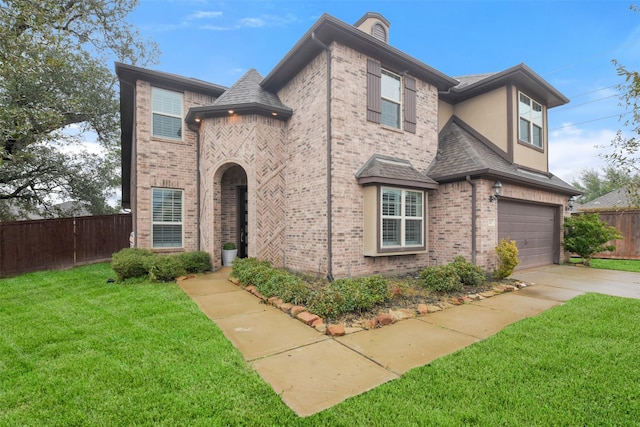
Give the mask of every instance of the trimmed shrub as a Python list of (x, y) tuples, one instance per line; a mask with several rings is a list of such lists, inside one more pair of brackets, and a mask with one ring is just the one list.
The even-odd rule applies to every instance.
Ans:
[(498, 246), (495, 248), (499, 261), (498, 267), (493, 274), (496, 279), (502, 279), (506, 278), (512, 274), (515, 268), (519, 263), (518, 256), (519, 252), (515, 241), (507, 239), (501, 239)]
[(204, 251), (193, 251), (179, 254), (176, 256), (180, 259), (187, 274), (192, 273), (201, 273), (212, 270), (212, 265), (211, 258), (209, 253)]
[(350, 279), (338, 279), (331, 283), (326, 287), (312, 294), (310, 299), (309, 306), (310, 311), (320, 316), (336, 316), (347, 313), (359, 311), (360, 312), (368, 310), (372, 308), (377, 304), (387, 301), (391, 297), (387, 281), (380, 276), (372, 276), (368, 277), (361, 277)]
[(481, 285), (485, 282), (486, 278), (484, 270), (478, 266), (466, 261), (464, 257), (460, 256), (454, 258), (452, 265), (459, 277), (463, 285), (476, 287)]
[(256, 272), (263, 269), (271, 269), (271, 265), (269, 261), (259, 260), (255, 258), (236, 258), (232, 267), (232, 275), (238, 279), (244, 286), (255, 285), (258, 279), (256, 276)]
[(272, 285), (278, 288), (276, 295), (284, 301), (290, 303), (298, 305), (303, 304), (307, 304), (311, 296), (311, 289), (307, 283), (296, 275), (288, 273), (284, 273), (273, 277), (269, 280), (269, 283), (276, 281), (278, 285)]
[(341, 294), (338, 290), (328, 287), (324, 287), (312, 293), (308, 306), (309, 311), (323, 318), (339, 316), (339, 315), (344, 313), (345, 300), (345, 296)]
[(463, 290), (463, 285), (459, 276), (453, 264), (446, 265), (427, 267), (420, 272), (420, 276), (423, 286), (433, 291), (440, 292), (451, 292)]
[(112, 268), (115, 272), (119, 281), (122, 281), (130, 278), (141, 277), (148, 275), (152, 261), (157, 255), (147, 249), (133, 248), (126, 248), (112, 255)]
[(152, 259), (149, 271), (149, 278), (151, 281), (166, 282), (174, 281), (177, 277), (185, 275), (186, 271), (180, 258), (178, 255), (170, 255), (168, 256), (157, 256)]

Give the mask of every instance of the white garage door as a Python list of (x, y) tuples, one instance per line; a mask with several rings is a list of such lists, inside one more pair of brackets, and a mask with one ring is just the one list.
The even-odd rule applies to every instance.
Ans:
[(519, 252), (520, 263), (517, 269), (534, 267), (551, 264), (558, 261), (559, 247), (559, 232), (557, 226), (557, 207), (501, 200), (498, 203), (498, 229), (499, 239), (506, 238), (516, 241)]

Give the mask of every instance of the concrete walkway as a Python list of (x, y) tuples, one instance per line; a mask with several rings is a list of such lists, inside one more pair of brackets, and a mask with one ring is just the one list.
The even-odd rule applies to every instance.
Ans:
[(337, 338), (330, 338), (264, 302), (228, 281), (231, 268), (224, 268), (217, 272), (179, 282), (181, 287), (222, 330), (227, 338), (237, 347), (247, 361), (298, 416), (308, 416), (328, 408), (352, 396), (359, 394), (398, 377), (412, 368), (425, 365), (437, 358), (451, 353), (494, 334), (510, 324), (527, 317), (533, 316), (589, 291), (625, 297), (640, 298), (640, 274), (564, 266), (551, 266), (540, 269), (516, 272), (513, 277), (536, 284), (516, 292), (504, 294), (419, 317), (406, 320), (378, 329), (358, 332)]

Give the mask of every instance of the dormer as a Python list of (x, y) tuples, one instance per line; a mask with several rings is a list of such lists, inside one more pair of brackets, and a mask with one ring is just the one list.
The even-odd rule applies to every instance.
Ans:
[(380, 14), (372, 12), (368, 12), (359, 20), (354, 25), (355, 27), (381, 41), (385, 43), (389, 43), (389, 33), (390, 23)]

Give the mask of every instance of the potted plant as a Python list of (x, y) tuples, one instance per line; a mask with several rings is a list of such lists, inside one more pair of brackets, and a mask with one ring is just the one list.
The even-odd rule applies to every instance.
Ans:
[(237, 248), (234, 242), (228, 242), (223, 245), (222, 256), (223, 266), (231, 266), (233, 262), (237, 255)]

